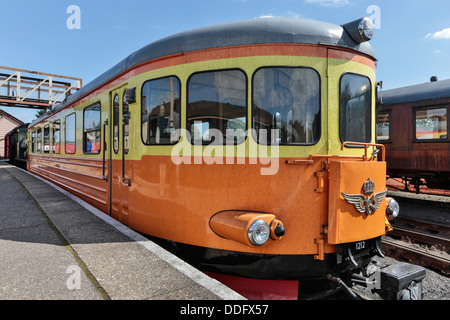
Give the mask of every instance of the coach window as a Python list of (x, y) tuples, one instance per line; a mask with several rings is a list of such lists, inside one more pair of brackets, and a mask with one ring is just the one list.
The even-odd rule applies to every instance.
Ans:
[(259, 144), (302, 145), (311, 145), (320, 141), (321, 127), (320, 75), (314, 69), (301, 67), (266, 67), (258, 70), (253, 76), (253, 98), (252, 113), (253, 127), (256, 131), (257, 139)]
[(388, 113), (379, 113), (377, 117), (377, 129), (376, 127), (377, 135), (377, 141), (386, 141), (390, 140), (390, 114)]
[(164, 145), (173, 144), (178, 142), (178, 135), (174, 135), (175, 130), (180, 128), (180, 113), (181, 109), (180, 96), (180, 81), (174, 76), (152, 80), (145, 82), (142, 89), (141, 122), (141, 135), (143, 143), (147, 145)]
[(123, 143), (124, 153), (128, 155), (129, 149), (129, 123), (130, 117), (129, 104), (127, 103), (125, 93), (123, 96), (122, 102), (123, 108)]
[(245, 139), (245, 132), (247, 128), (247, 79), (244, 71), (232, 69), (234, 70), (225, 70), (199, 73), (192, 75), (188, 81), (187, 124), (187, 129), (191, 136), (191, 142), (194, 144), (228, 144), (227, 140), (234, 144), (242, 143)]
[(119, 100), (119, 96), (117, 93), (114, 98), (113, 105), (113, 147), (114, 153), (118, 154), (119, 148), (119, 120), (120, 112), (119, 108), (120, 108)]
[(38, 129), (37, 130), (37, 153), (41, 153), (42, 151), (42, 129), (40, 128)]
[(48, 125), (44, 127), (44, 136), (43, 134), (44, 142), (44, 153), (49, 153), (50, 151), (50, 126)]
[(61, 124), (60, 120), (58, 120), (53, 123), (53, 153), (55, 154), (59, 154), (60, 152), (60, 146)]
[(416, 140), (448, 140), (448, 122), (447, 107), (442, 107), (440, 108), (432, 108), (417, 110), (415, 112), (415, 121), (416, 123), (415, 130)]
[(340, 105), (339, 109), (340, 117), (340, 137), (342, 142), (351, 141), (355, 142), (370, 143), (371, 141), (371, 124), (372, 102), (372, 91), (370, 79), (360, 75), (347, 73), (343, 75), (340, 82)]
[(101, 114), (101, 110), (100, 105), (96, 104), (98, 105), (87, 107), (84, 110), (83, 135), (83, 152), (85, 153), (96, 154), (100, 153), (101, 143), (101, 119), (100, 121)]
[(31, 133), (31, 153), (35, 153), (36, 151), (36, 147), (35, 149), (36, 144), (35, 135), (36, 137), (36, 132), (33, 130)]
[(74, 112), (65, 118), (65, 152), (68, 154), (74, 154), (76, 150), (76, 115)]

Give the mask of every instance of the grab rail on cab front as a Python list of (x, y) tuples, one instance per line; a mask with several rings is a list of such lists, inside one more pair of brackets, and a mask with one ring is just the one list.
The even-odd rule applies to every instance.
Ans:
[(375, 159), (375, 157), (378, 153), (381, 148), (382, 153), (381, 157), (381, 161), (385, 161), (385, 146), (381, 144), (364, 143), (356, 142), (344, 142), (342, 145), (341, 149), (342, 151), (345, 147), (354, 146), (364, 146), (364, 160), (366, 161), (370, 160), (367, 156), (367, 151), (368, 147), (376, 147), (378, 150), (372, 153), (372, 157), (370, 159)]

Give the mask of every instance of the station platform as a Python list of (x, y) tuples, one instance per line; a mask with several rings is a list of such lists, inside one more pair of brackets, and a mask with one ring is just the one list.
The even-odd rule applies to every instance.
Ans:
[(0, 162), (0, 271), (0, 300), (245, 300), (242, 296), (181, 260), (152, 242), (76, 197), (38, 177), (4, 162)]

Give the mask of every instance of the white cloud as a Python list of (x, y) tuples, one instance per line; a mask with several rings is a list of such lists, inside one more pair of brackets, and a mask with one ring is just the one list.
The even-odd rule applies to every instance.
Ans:
[(350, 1), (348, 0), (305, 0), (306, 3), (311, 4), (317, 4), (323, 7), (339, 7), (344, 6), (350, 4)]
[(450, 39), (450, 28), (447, 28), (440, 31), (433, 33), (431, 33), (427, 34), (425, 38), (440, 39)]
[(437, 50), (433, 51), (433, 54), (440, 54), (444, 53), (440, 50)]
[(285, 15), (279, 16), (275, 15), (271, 13), (267, 14), (260, 15), (259, 17), (256, 17), (260, 19), (269, 18), (278, 18), (282, 17), (295, 18), (302, 18), (303, 16), (302, 14), (289, 10), (284, 14)]
[(270, 13), (268, 14), (259, 16), (258, 18), (262, 19), (267, 18), (272, 18), (277, 17)]

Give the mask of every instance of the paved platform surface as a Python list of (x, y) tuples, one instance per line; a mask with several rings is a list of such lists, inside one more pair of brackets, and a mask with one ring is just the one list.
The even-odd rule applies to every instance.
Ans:
[(207, 276), (150, 241), (85, 203), (81, 200), (27, 172), (0, 161), (0, 300), (64, 300), (68, 299), (95, 300), (99, 299), (130, 300), (152, 299), (157, 300), (232, 300), (244, 298), (219, 282)]

